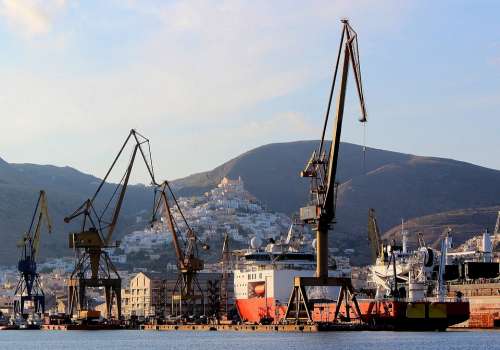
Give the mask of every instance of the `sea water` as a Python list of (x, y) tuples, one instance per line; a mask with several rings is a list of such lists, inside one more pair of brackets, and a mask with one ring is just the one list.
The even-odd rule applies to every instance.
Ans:
[(195, 349), (214, 350), (264, 350), (293, 349), (323, 350), (327, 349), (384, 350), (420, 350), (425, 349), (454, 350), (500, 350), (500, 331), (459, 331), (437, 332), (357, 332), (299, 333), (268, 333), (169, 331), (135, 331), (129, 330), (117, 331), (0, 331), (0, 350), (21, 349), (39, 350), (43, 349), (56, 350), (122, 350), (129, 349), (144, 350)]

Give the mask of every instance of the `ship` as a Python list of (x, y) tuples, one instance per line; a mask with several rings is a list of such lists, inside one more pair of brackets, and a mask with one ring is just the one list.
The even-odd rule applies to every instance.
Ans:
[[(381, 244), (379, 235), (372, 245), (377, 253), (372, 271), (374, 275), (381, 272), (376, 280), (376, 294), (362, 299), (354, 289), (349, 271), (342, 268), (335, 258), (330, 259), (328, 237), (337, 222), (336, 203), (338, 186), (337, 169), (349, 69), (352, 68), (361, 110), (359, 121), (364, 124), (368, 121), (362, 85), (357, 35), (347, 19), (341, 19), (343, 28), (320, 143), (313, 152), (300, 176), (310, 180), (310, 197), (306, 206), (300, 208), (300, 220), (315, 232), (316, 238), (310, 245), (293, 238), (293, 231), (285, 239), (271, 240), (264, 246), (257, 237), (253, 237), (249, 248), (241, 252), (234, 273), (235, 304), (242, 320), (255, 323), (315, 323), (324, 325), (360, 323), (372, 325), (376, 329), (443, 330), (450, 326), (467, 320), (469, 316), (469, 303), (461, 298), (451, 299), (444, 295), (443, 266), (433, 251), (423, 247), (414, 252), (404, 252), (395, 245)], [(331, 144), (328, 148), (325, 136), (335, 90), (338, 95), (333, 123)]]
[[(387, 245), (381, 248), (382, 253), (371, 269), (374, 283), (376, 283), (376, 295), (362, 297), (359, 293), (357, 301), (360, 315), (355, 308), (343, 303), (338, 304), (340, 290), (339, 286), (319, 287), (308, 287), (307, 296), (311, 306), (311, 322), (326, 325), (345, 320), (369, 325), (376, 329), (401, 330), (444, 330), (453, 325), (466, 321), (469, 316), (469, 303), (463, 298), (452, 298), (435, 295), (439, 288), (434, 271), (439, 262), (438, 255), (422, 248), (415, 252), (403, 252), (402, 248)], [(234, 278), (235, 304), (241, 319), (244, 323), (263, 324), (281, 324), (289, 322), (286, 317), (287, 308), (291, 300), (290, 294), (295, 277), (314, 277), (316, 266), (315, 242), (309, 243), (301, 236), (295, 237), (293, 224), (286, 238), (268, 241), (264, 246), (258, 237), (252, 238), (249, 248), (235, 252)], [(329, 260), (328, 277), (351, 278), (351, 269), (348, 258), (331, 256)], [(405, 276), (411, 270), (417, 272), (417, 266), (423, 267), (424, 275)], [(394, 271), (392, 267), (396, 267), (396, 276), (387, 271)], [(340, 318), (335, 318), (336, 312), (340, 312)], [(428, 267), (430, 258), (433, 264)]]
[(481, 234), (474, 236), (463, 244), (447, 253), (446, 271), (447, 289), (449, 295), (461, 295), (469, 300), (470, 306), (470, 319), (455, 326), (457, 327), (478, 328), (500, 328), (500, 256), (494, 249), (500, 244), (500, 213), (499, 211), (493, 235), (486, 230)]
[(374, 292), (374, 301), (365, 301), (361, 304), (376, 303), (377, 307), (385, 307), (385, 312), (373, 315), (372, 321), (385, 323), (401, 329), (416, 330), (443, 330), (468, 320), (470, 313), (470, 303), (461, 294), (449, 295), (446, 288), (446, 252), (451, 243), (447, 234), (441, 242), (441, 252), (425, 244), (422, 236), (418, 235), (418, 247), (411, 249), (408, 242), (409, 234), (404, 228), (404, 221), (401, 226), (401, 243), (394, 240), (390, 243), (382, 241), (374, 210), (369, 209), (368, 234), (372, 250), (372, 263), (369, 267), (370, 277), (368, 284)]
[[(304, 233), (302, 224), (296, 222), (291, 225), (286, 238), (270, 239), (264, 246), (261, 238), (257, 236), (251, 239), (249, 248), (232, 252), (236, 259), (233, 271), (234, 275), (234, 291), (235, 305), (242, 321), (249, 323), (262, 324), (279, 323), (284, 320), (294, 277), (313, 277), (316, 269), (316, 257), (313, 246), (315, 242), (310, 240)], [(330, 261), (329, 277), (345, 277), (350, 275), (351, 271), (347, 258)], [(338, 294), (339, 287), (328, 287), (329, 290), (319, 289), (311, 291), (311, 298), (316, 299), (320, 298), (324, 300), (325, 293)]]

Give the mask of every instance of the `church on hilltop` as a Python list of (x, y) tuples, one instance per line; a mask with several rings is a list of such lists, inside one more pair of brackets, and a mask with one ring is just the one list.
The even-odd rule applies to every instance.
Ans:
[(244, 190), (244, 183), (241, 177), (239, 175), (238, 179), (234, 180), (224, 177), (218, 185), (217, 187), (221, 189), (226, 192), (243, 192)]

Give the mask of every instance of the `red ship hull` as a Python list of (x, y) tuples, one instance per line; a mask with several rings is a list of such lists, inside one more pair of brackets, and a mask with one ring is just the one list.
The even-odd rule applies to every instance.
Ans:
[[(390, 329), (423, 330), (445, 329), (453, 325), (466, 321), (469, 317), (469, 302), (416, 302), (410, 303), (405, 301), (387, 300), (381, 301), (370, 299), (358, 300), (362, 320), (373, 325), (385, 326)], [(258, 323), (267, 318), (273, 319), (273, 323), (278, 323), (285, 318), (286, 305), (279, 305), (275, 306), (273, 298), (259, 298), (241, 299), (236, 300), (237, 309), (243, 321), (253, 323)], [(336, 303), (331, 303), (318, 303), (314, 304), (312, 317), (314, 321), (321, 323), (333, 322)], [(355, 320), (357, 316), (351, 308), (349, 316)], [(341, 306), (340, 313), (345, 316), (345, 307)]]

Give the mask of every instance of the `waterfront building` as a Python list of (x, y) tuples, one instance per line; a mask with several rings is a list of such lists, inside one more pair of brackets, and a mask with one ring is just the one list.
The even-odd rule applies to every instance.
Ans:
[(129, 286), (128, 288), (122, 289), (122, 313), (127, 317), (134, 316), (144, 316), (142, 317), (154, 316), (158, 311), (161, 301), (161, 292), (164, 287), (166, 279), (166, 276), (162, 274), (146, 272), (140, 272), (130, 279)]

